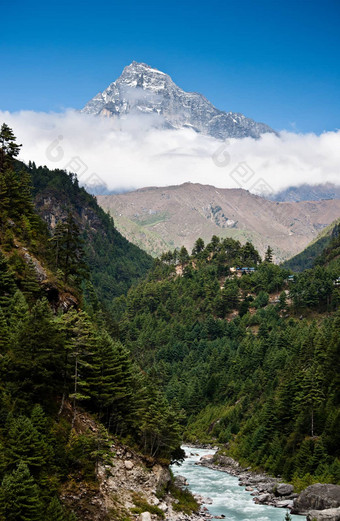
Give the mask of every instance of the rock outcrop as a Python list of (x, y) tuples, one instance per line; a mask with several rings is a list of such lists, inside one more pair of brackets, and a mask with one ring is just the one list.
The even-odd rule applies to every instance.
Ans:
[(319, 511), (329, 509), (335, 509), (340, 507), (340, 486), (331, 484), (315, 484), (306, 488), (294, 501), (293, 508), (293, 512), (299, 514), (307, 514), (309, 511), (314, 510)]
[(308, 513), (307, 517), (307, 521), (340, 521), (340, 508), (335, 508), (337, 509), (327, 509), (319, 511), (317, 510), (313, 510)]

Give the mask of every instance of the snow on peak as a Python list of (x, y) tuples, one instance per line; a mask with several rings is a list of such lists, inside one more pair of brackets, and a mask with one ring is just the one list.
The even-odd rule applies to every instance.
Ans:
[(192, 128), (196, 131), (221, 139), (232, 137), (257, 137), (266, 132), (274, 132), (271, 128), (262, 123), (258, 123), (238, 113), (220, 111), (209, 102), (203, 95), (193, 92), (185, 92), (174, 83), (169, 75), (142, 62), (133, 61), (130, 65), (125, 67), (120, 77), (86, 104), (82, 112), (90, 114), (120, 117), (133, 113), (161, 116), (160, 124), (168, 128)]

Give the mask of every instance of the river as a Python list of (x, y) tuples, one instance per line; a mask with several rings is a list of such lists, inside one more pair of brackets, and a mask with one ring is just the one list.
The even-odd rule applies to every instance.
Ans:
[[(269, 506), (255, 504), (250, 493), (246, 491), (244, 487), (239, 486), (238, 478), (227, 473), (196, 465), (195, 464), (203, 455), (212, 454), (213, 450), (183, 447), (188, 457), (181, 466), (174, 465), (172, 469), (175, 475), (180, 475), (185, 476), (189, 484), (189, 488), (192, 493), (211, 498), (214, 503), (205, 505), (213, 516), (225, 515), (225, 521), (283, 521), (285, 516), (286, 510)], [(304, 521), (305, 517), (301, 516), (291, 515), (293, 521)]]

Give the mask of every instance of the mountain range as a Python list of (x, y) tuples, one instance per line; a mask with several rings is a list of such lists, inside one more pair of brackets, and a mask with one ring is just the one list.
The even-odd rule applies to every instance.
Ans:
[(263, 256), (268, 244), (273, 248), (276, 261), (283, 261), (302, 251), (308, 244), (316, 238), (321, 230), (340, 216), (340, 199), (313, 201), (289, 202), (270, 201), (242, 189), (222, 189), (207, 185), (185, 183), (181, 185), (166, 187), (151, 187), (121, 194), (96, 196), (99, 204), (112, 215), (117, 229), (129, 240), (155, 256), (163, 252), (184, 245), (190, 252), (198, 236), (207, 242), (214, 234), (221, 237), (231, 237), (242, 242), (251, 241)]
[(272, 196), (272, 200), (281, 202), (286, 201), (314, 201), (324, 199), (340, 199), (340, 185), (336, 185), (331, 183), (325, 183), (323, 184), (312, 185), (310, 184), (303, 184), (299, 186), (291, 186), (277, 193)]
[(149, 116), (153, 124), (160, 127), (177, 129), (190, 128), (197, 132), (212, 136), (218, 139), (251, 137), (258, 138), (261, 134), (275, 131), (265, 124), (256, 122), (240, 113), (225, 112), (218, 109), (201, 94), (194, 92), (185, 92), (174, 83), (170, 76), (146, 64), (134, 61), (129, 65), (125, 67), (120, 77), (108, 86), (104, 91), (100, 92), (85, 105), (81, 112), (87, 114), (123, 118), (129, 114)]

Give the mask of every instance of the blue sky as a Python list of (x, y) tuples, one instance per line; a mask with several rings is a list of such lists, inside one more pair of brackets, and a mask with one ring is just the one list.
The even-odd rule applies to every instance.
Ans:
[(280, 129), (319, 133), (340, 128), (340, 0), (315, 0), (266, 0), (154, 1), (139, 2), (128, 0), (99, 2), (77, 1), (66, 2), (14, 1), (2, 2), (0, 44), (2, 66), (0, 80), (0, 110), (60, 111), (68, 107), (81, 108), (87, 101), (119, 76), (124, 66), (134, 60), (143, 61), (170, 74), (175, 82), (185, 90), (201, 92), (220, 109), (236, 111)]

